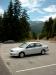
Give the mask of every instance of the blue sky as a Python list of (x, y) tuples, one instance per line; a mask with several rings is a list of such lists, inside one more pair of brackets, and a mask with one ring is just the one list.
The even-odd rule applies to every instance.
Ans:
[[(43, 21), (48, 20), (49, 17), (55, 18), (56, 16), (56, 0), (20, 0), (21, 3), (23, 8), (27, 9), (27, 12), (30, 18), (30, 20), (35, 21)], [(5, 10), (6, 10), (8, 6), (10, 0), (0, 0), (0, 15), (2, 13), (3, 15), (4, 11)]]

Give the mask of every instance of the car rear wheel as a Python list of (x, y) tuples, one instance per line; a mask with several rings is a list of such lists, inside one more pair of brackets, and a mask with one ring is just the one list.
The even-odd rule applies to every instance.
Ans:
[(42, 50), (41, 53), (43, 56), (45, 54), (45, 50)]
[(20, 54), (19, 52), (19, 57), (22, 58), (26, 55), (24, 54), (26, 53), (22, 52)]

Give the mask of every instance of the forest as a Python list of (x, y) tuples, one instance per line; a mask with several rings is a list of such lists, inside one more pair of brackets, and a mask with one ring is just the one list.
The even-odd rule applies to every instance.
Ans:
[(46, 37), (46, 39), (52, 38), (56, 36), (56, 18), (54, 18), (53, 20), (51, 16), (47, 21), (44, 22), (44, 25), (41, 33), (39, 37), (41, 39), (45, 37)]
[(30, 34), (31, 31), (29, 21), (28, 23), (29, 18), (27, 14), (27, 11), (21, 7), (21, 4), (19, 0), (15, 0), (13, 3), (12, 0), (10, 0), (10, 2), (8, 6), (7, 10), (5, 10), (3, 16), (0, 16), (0, 41), (3, 41), (1, 42), (8, 40), (12, 40), (17, 41), (24, 40), (29, 38)]
[[(35, 26), (33, 26), (31, 25), (30, 27), (30, 22), (29, 24), (30, 19), (27, 13), (27, 10), (23, 9), (23, 6), (22, 8), (21, 4), (19, 0), (15, 0), (14, 2), (11, 0), (10, 1), (10, 2), (8, 6), (7, 10), (5, 10), (3, 15), (0, 15), (0, 41), (5, 42), (3, 41), (11, 40), (18, 41), (22, 41), (28, 39), (26, 40), (31, 39), (38, 39), (36, 38), (41, 39), (45, 37), (47, 38), (45, 39), (54, 38), (52, 37), (56, 36), (56, 18), (52, 19), (54, 18), (51, 17), (43, 23), (44, 22), (38, 23), (39, 25), (39, 28), (37, 28), (38, 26), (38, 25), (36, 26), (37, 23), (34, 22), (31, 22), (31, 24), (34, 24), (35, 23)], [(35, 33), (34, 31), (38, 31), (38, 32)], [(41, 32), (39, 33), (39, 29)], [(34, 29), (35, 27), (36, 29)]]

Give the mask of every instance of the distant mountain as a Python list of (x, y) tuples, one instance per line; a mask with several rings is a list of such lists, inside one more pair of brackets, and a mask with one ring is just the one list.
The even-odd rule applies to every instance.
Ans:
[(44, 22), (40, 21), (31, 21), (29, 22), (30, 24), (31, 30), (36, 33), (40, 33), (41, 32), (44, 25)]

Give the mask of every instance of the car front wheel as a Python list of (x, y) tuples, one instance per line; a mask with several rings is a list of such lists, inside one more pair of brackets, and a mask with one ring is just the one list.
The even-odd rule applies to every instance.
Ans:
[(22, 58), (26, 55), (24, 54), (26, 53), (22, 52), (20, 54), (19, 52), (19, 57)]
[(42, 50), (41, 53), (43, 56), (45, 54), (45, 50)]

